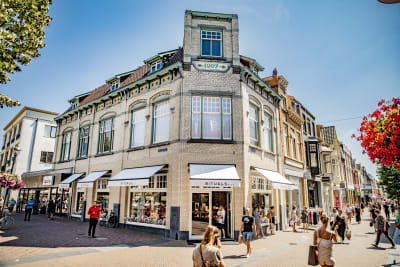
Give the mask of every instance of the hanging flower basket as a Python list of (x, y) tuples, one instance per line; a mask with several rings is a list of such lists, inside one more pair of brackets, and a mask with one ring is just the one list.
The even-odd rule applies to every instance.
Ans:
[(17, 190), (21, 188), (23, 184), (23, 183), (19, 175), (18, 175), (4, 172), (0, 173), (0, 185), (1, 187), (13, 190)]

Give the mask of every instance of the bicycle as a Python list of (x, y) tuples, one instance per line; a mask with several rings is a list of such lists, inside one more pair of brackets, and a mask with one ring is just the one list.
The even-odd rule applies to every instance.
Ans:
[(1, 230), (5, 230), (9, 229), (9, 227), (13, 225), (15, 221), (13, 217), (12, 217), (10, 212), (6, 211), (8, 212), (4, 212), (4, 216), (1, 218), (0, 219), (0, 228)]

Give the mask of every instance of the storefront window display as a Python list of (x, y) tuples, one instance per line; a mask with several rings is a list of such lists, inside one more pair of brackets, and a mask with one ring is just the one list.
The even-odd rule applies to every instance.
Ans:
[(85, 200), (84, 192), (77, 192), (76, 198), (76, 202), (75, 211), (74, 213), (77, 214), (81, 214), (84, 200)]
[(151, 224), (165, 226), (166, 222), (166, 192), (130, 192), (130, 206), (128, 222), (139, 223)]
[(102, 213), (106, 213), (108, 212), (109, 204), (109, 192), (97, 192), (97, 200), (99, 204), (100, 209)]

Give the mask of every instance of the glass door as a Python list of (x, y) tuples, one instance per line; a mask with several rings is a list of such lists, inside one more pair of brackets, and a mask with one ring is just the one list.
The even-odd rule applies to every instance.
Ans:
[(192, 236), (199, 236), (203, 235), (206, 229), (210, 222), (210, 202), (209, 193), (192, 193), (192, 233), (191, 231)]
[(231, 207), (230, 202), (231, 204), (230, 196), (231, 196), (230, 192), (226, 192), (214, 191), (212, 194), (212, 225), (216, 226), (220, 229), (222, 229), (222, 234), (221, 238), (226, 239), (232, 239), (232, 214)]

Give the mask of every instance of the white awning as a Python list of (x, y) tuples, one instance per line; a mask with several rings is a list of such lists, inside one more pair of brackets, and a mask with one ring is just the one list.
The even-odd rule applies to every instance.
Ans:
[(196, 187), (209, 188), (224, 188), (237, 186), (238, 188), (240, 185), (240, 178), (237, 173), (235, 165), (226, 165), (194, 164), (189, 164), (190, 172), (191, 185)]
[(272, 183), (272, 187), (275, 189), (291, 190), (298, 189), (296, 186), (280, 174), (277, 172), (266, 170), (258, 168), (255, 168), (255, 170), (264, 176)]
[(165, 166), (165, 164), (163, 165), (158, 165), (154, 166), (144, 167), (125, 169), (120, 172), (114, 176), (110, 179), (109, 178), (108, 186), (144, 186), (149, 184), (149, 180), (151, 176), (152, 176), (159, 171)]
[(88, 175), (78, 182), (77, 187), (78, 188), (89, 188), (93, 187), (93, 182), (94, 182), (101, 177), (107, 173), (109, 171), (94, 171), (96, 172), (92, 172)]
[(334, 151), (329, 148), (324, 146), (323, 146), (321, 146), (321, 152), (331, 152)]
[(71, 183), (78, 179), (84, 175), (84, 173), (76, 173), (78, 174), (73, 174), (59, 184), (59, 188), (69, 188)]

